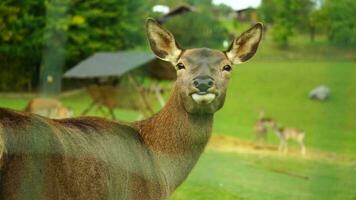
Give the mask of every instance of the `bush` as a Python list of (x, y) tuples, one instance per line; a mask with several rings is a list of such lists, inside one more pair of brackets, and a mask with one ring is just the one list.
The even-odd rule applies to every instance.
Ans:
[(352, 0), (338, 0), (340, 1), (327, 0), (322, 8), (326, 15), (326, 20), (329, 24), (326, 24), (327, 28), (327, 33), (330, 40), (332, 44), (339, 46), (356, 46), (356, 28), (354, 16), (354, 13), (356, 9), (356, 1)]
[(277, 21), (273, 27), (272, 32), (272, 36), (274, 41), (277, 45), (279, 47), (284, 48), (288, 46), (288, 40), (289, 38), (292, 34), (292, 29), (287, 21), (283, 20), (283, 21), (278, 22)]
[(223, 42), (224, 40), (228, 39), (228, 35), (227, 31), (218, 20), (208, 13), (204, 13), (192, 12), (181, 16), (175, 17), (169, 20), (165, 26), (167, 28), (174, 34), (178, 43), (185, 47), (201, 47), (218, 48), (222, 48)]
[[(144, 31), (144, 18), (147, 11), (145, 2), (141, 0), (129, 1), (131, 0), (123, 0), (119, 2), (108, 0), (89, 0), (85, 1), (75, 0), (65, 0), (47, 1), (43, 0), (31, 1), (2, 0), (0, 4), (0, 70), (5, 70), (0, 75), (0, 91), (9, 90), (27, 90), (37, 88), (38, 81), (30, 81), (38, 78), (37, 74), (41, 71), (45, 75), (44, 71), (50, 70), (55, 71), (58, 76), (57, 81), (61, 76), (61, 72), (77, 63), (87, 57), (98, 51), (116, 51), (120, 49), (126, 49), (145, 44)], [(38, 69), (42, 66), (41, 70)]]

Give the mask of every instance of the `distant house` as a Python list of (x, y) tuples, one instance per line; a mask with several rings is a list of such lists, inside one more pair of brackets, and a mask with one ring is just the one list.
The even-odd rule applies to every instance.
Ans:
[(255, 8), (244, 8), (246, 9), (235, 10), (236, 15), (236, 19), (241, 22), (247, 22), (254, 23), (258, 21), (257, 18), (257, 12)]
[(179, 15), (183, 15), (187, 13), (192, 12), (194, 10), (193, 7), (186, 5), (183, 5), (179, 6), (173, 9), (169, 12), (168, 13), (163, 15), (157, 19), (158, 22), (162, 24), (163, 24), (172, 17)]

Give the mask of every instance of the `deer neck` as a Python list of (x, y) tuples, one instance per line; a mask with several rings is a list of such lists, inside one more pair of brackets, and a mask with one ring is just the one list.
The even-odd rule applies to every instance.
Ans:
[(211, 134), (213, 119), (213, 114), (203, 114), (197, 115), (186, 112), (180, 99), (176, 89), (174, 89), (172, 95), (164, 108), (152, 117), (137, 124), (139, 132), (146, 144), (152, 151), (157, 161), (161, 168), (168, 183), (168, 187), (172, 191), (183, 182), (198, 160), (206, 145)]

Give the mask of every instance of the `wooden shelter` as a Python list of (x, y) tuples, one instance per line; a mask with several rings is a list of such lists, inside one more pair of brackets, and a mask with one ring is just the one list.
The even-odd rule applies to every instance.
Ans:
[(64, 78), (89, 79), (91, 83), (85, 86), (93, 102), (84, 110), (82, 114), (86, 114), (95, 108), (103, 112), (107, 109), (114, 120), (115, 118), (114, 109), (120, 108), (138, 111), (144, 116), (148, 116), (154, 113), (153, 105), (157, 102), (163, 107), (164, 101), (161, 94), (165, 91), (160, 84), (161, 80), (175, 80), (175, 71), (171, 64), (160, 60), (156, 59), (154, 55), (148, 52), (136, 51), (121, 51), (119, 52), (100, 52), (82, 61), (64, 74)]

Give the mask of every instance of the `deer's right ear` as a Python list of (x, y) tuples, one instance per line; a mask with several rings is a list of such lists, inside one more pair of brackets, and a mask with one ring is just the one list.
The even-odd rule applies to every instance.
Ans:
[(146, 29), (149, 42), (152, 50), (158, 58), (167, 61), (174, 63), (178, 60), (182, 52), (182, 51), (177, 44), (172, 33), (165, 29), (153, 19), (150, 18), (146, 20)]

